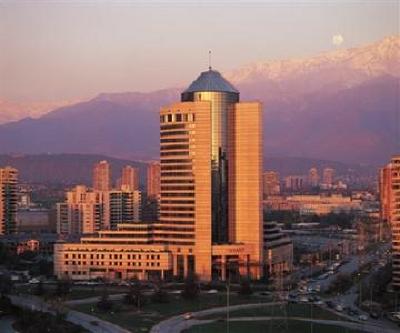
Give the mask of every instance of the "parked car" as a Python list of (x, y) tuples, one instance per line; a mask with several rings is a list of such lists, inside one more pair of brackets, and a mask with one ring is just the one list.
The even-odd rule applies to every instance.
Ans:
[(28, 281), (30, 285), (31, 284), (39, 284), (40, 282), (40, 280), (36, 278), (33, 278)]
[(308, 303), (309, 301), (308, 297), (304, 296), (300, 296), (302, 297), (299, 297), (299, 302), (302, 303)]
[(184, 314), (183, 318), (186, 320), (189, 320), (193, 318), (193, 314), (190, 312), (185, 314)]
[(335, 306), (334, 302), (330, 301), (326, 301), (326, 305), (330, 308), (334, 308)]
[(169, 294), (181, 294), (182, 292), (182, 290), (174, 290), (169, 292), (171, 293)]
[(371, 311), (373, 312), (369, 312), (371, 313), (369, 314), (371, 318), (375, 319), (379, 319), (380, 317), (379, 313), (374, 311)]
[(343, 306), (339, 304), (335, 306), (335, 310), (339, 312), (342, 312), (343, 310)]
[(207, 294), (217, 294), (218, 292), (219, 291), (215, 289), (211, 289), (207, 291)]
[(362, 321), (367, 321), (368, 319), (368, 317), (366, 315), (362, 314), (360, 315), (359, 315), (358, 319)]

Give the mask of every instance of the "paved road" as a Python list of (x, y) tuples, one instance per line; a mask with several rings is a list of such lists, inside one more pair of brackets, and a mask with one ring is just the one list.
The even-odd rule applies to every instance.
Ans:
[[(197, 321), (195, 319), (189, 320), (185, 320), (184, 313), (170, 318), (161, 322), (156, 325), (152, 327), (150, 333), (176, 333), (180, 332), (186, 328), (190, 327), (189, 323)], [(243, 309), (247, 309), (256, 308), (261, 306), (265, 306), (282, 304), (282, 302), (276, 302), (274, 303), (262, 303), (246, 304), (230, 306), (228, 310), (233, 311)], [(228, 312), (226, 307), (218, 307), (216, 308), (208, 309), (200, 311), (193, 313), (193, 317), (199, 317), (208, 315), (213, 314), (224, 313)], [(204, 320), (202, 323), (206, 323)]]
[[(131, 332), (121, 327), (106, 321), (104, 321), (96, 317), (73, 310), (69, 310), (66, 316), (65, 320), (81, 326), (91, 332), (96, 333), (129, 333)], [(26, 308), (37, 311), (46, 312), (54, 314), (55, 312), (50, 305), (46, 303), (38, 297), (19, 296), (12, 295), (10, 298), (12, 303), (18, 306)]]
[[(357, 307), (356, 302), (359, 296), (359, 283), (355, 283), (346, 293), (324, 299), (333, 301), (336, 304), (341, 304), (343, 307), (348, 306), (356, 309), (361, 313), (367, 316), (367, 320), (366, 325), (373, 325), (377, 323), (388, 329), (393, 329), (398, 326), (394, 323), (382, 318), (378, 320), (370, 318), (369, 313)], [(353, 256), (349, 262), (339, 268), (339, 272), (351, 274), (358, 271), (359, 260), (357, 256)], [(376, 254), (376, 250), (365, 255), (362, 259), (363, 264), (380, 259), (380, 254)], [(372, 275), (379, 270), (379, 266), (373, 266), (368, 275), (363, 278), (363, 282), (368, 282)], [(336, 278), (336, 274), (327, 279), (322, 281), (326, 283), (321, 285), (321, 290), (326, 290), (331, 282)], [(382, 244), (379, 248), (378, 252), (381, 253), (389, 249), (390, 245), (388, 244)], [(318, 284), (322, 282), (320, 281), (308, 283), (308, 286), (314, 288)], [(355, 319), (342, 313), (341, 316), (345, 316), (350, 319)], [(338, 312), (329, 309), (327, 309), (336, 313)], [(363, 292), (369, 292), (368, 290)]]
[[(64, 304), (68, 305), (72, 305), (87, 304), (96, 303), (100, 300), (101, 296), (95, 296), (97, 297), (93, 297), (82, 299), (72, 300), (64, 302)], [(127, 294), (125, 293), (121, 294), (113, 294), (109, 295), (109, 299), (112, 301), (117, 300), (121, 300)]]

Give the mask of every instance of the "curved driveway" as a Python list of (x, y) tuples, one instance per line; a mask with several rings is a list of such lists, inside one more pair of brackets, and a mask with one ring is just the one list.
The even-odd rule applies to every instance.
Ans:
[[(173, 317), (161, 322), (153, 327), (149, 333), (179, 333), (186, 329), (196, 325), (200, 325), (214, 322), (219, 319), (196, 319), (196, 317), (200, 317), (212, 314), (226, 313), (227, 309), (226, 307), (220, 307), (218, 308), (209, 309), (193, 313), (194, 318), (189, 320), (185, 320), (184, 315), (180, 315)], [(399, 329), (392, 329), (383, 327), (379, 325), (368, 324), (360, 322), (343, 321), (316, 319), (297, 317), (286, 317), (286, 319), (293, 320), (338, 326), (348, 328), (361, 330), (370, 333), (399, 333)], [(230, 318), (230, 322), (237, 321), (263, 321), (281, 319), (285, 319), (284, 317), (270, 317), (267, 316), (263, 317), (238, 317)], [(255, 308), (263, 306), (277, 305), (283, 303), (257, 303), (255, 304), (236, 305), (229, 308), (232, 311), (243, 309)]]

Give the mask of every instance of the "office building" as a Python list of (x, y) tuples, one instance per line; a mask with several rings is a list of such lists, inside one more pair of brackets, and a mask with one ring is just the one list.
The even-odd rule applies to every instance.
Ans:
[(96, 191), (107, 191), (111, 190), (112, 186), (111, 185), (111, 171), (109, 163), (107, 161), (103, 160), (95, 164), (93, 168), (93, 189)]
[(116, 230), (118, 224), (123, 223), (132, 223), (139, 222), (141, 218), (141, 191), (119, 190), (113, 190), (111, 191), (106, 191), (102, 193), (102, 204), (104, 215), (104, 229)]
[(388, 164), (379, 170), (379, 185), (380, 207), (380, 218), (382, 222), (390, 223), (391, 205), (392, 190), (391, 186), (392, 182), (392, 165)]
[(280, 193), (280, 182), (279, 175), (277, 172), (273, 171), (265, 171), (263, 175), (263, 199), (265, 199), (270, 196), (279, 195)]
[(18, 179), (18, 170), (14, 168), (10, 167), (0, 168), (0, 235), (15, 233), (16, 229), (16, 217), (18, 201), (17, 187)]
[(335, 170), (331, 168), (328, 167), (323, 169), (322, 184), (321, 186), (326, 189), (328, 189), (332, 187), (334, 182), (335, 172)]
[(310, 187), (318, 187), (319, 185), (319, 178), (318, 169), (314, 167), (310, 169), (308, 175), (308, 183)]
[(90, 191), (85, 185), (79, 185), (66, 193), (66, 201), (62, 203), (57, 203), (57, 233), (65, 235), (78, 234), (90, 234), (105, 228), (104, 221), (104, 217), (101, 192)]
[(281, 229), (275, 221), (269, 222), (264, 222), (264, 246), (265, 254), (266, 270), (269, 275), (283, 274), (288, 273), (292, 270), (293, 262), (293, 244), (291, 240)]
[(261, 105), (256, 102), (239, 102), (239, 92), (215, 70), (204, 71), (182, 94), (180, 102), (162, 108), (160, 114), (160, 148), (159, 185), (157, 185), (157, 165), (152, 163), (148, 170), (148, 195), (160, 198), (160, 218), (159, 222), (124, 225), (118, 225), (116, 231), (99, 232), (95, 237), (83, 238), (79, 244), (63, 243), (56, 244), (55, 269), (57, 276), (67, 275), (74, 279), (97, 275), (118, 278), (128, 278), (134, 276), (145, 278), (156, 275), (160, 277), (170, 276), (183, 277), (195, 274), (203, 281), (215, 280), (238, 279), (240, 275), (256, 279), (260, 277), (266, 264), (264, 260), (262, 210), (262, 114)]
[(158, 162), (152, 162), (148, 164), (147, 171), (147, 197), (153, 199), (159, 200), (160, 196), (160, 163)]
[(306, 178), (305, 176), (291, 175), (286, 177), (285, 176), (284, 182), (285, 180), (285, 187), (286, 191), (293, 192), (297, 192), (302, 190), (305, 188), (307, 179)]
[(66, 193), (66, 201), (62, 203), (57, 203), (57, 232), (64, 235), (79, 234), (91, 234), (100, 230), (115, 230), (118, 223), (132, 223), (140, 221), (141, 203), (141, 191), (124, 191), (120, 190), (102, 191), (92, 191), (83, 185), (79, 185)]
[(120, 188), (121, 190), (134, 191), (139, 191), (139, 169), (128, 165), (122, 169), (122, 174)]

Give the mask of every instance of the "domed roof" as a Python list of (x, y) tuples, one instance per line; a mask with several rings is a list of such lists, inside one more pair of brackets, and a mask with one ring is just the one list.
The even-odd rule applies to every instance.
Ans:
[(202, 92), (207, 91), (220, 92), (224, 92), (239, 93), (239, 91), (229, 82), (224, 78), (222, 76), (218, 71), (212, 70), (211, 68), (207, 71), (202, 72), (198, 78), (190, 84), (190, 86), (182, 93)]

